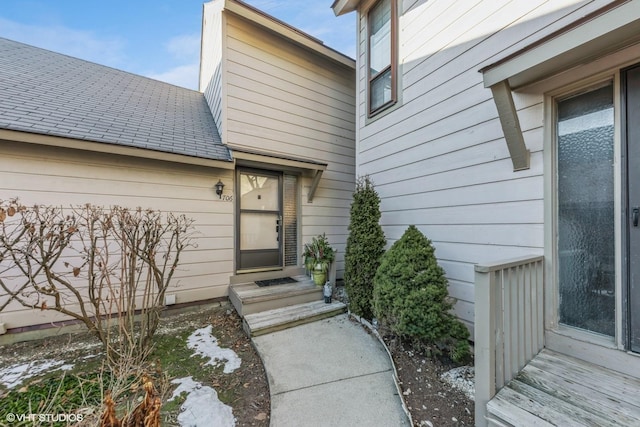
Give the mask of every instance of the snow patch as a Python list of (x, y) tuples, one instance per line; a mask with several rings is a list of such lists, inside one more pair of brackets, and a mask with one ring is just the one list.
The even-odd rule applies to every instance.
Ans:
[(171, 401), (183, 393), (187, 393), (187, 398), (181, 406), (181, 411), (177, 418), (181, 427), (206, 427), (210, 426), (231, 427), (235, 426), (235, 418), (232, 413), (232, 408), (226, 405), (219, 400), (216, 390), (193, 380), (192, 377), (177, 378), (170, 383), (175, 384), (179, 384), (178, 388), (174, 391), (172, 397), (167, 401)]
[(224, 349), (218, 346), (218, 341), (212, 334), (212, 325), (208, 326), (197, 330), (188, 337), (187, 344), (187, 348), (195, 350), (194, 356), (199, 355), (210, 359), (205, 365), (217, 366), (224, 362), (224, 373), (230, 373), (239, 368), (241, 364), (241, 360), (233, 350), (229, 349)]
[(68, 370), (73, 369), (73, 364), (66, 364), (62, 361), (52, 360), (45, 360), (43, 361), (36, 361), (16, 364), (0, 369), (0, 382), (9, 389), (11, 389), (19, 385), (25, 380), (33, 377), (45, 371)]

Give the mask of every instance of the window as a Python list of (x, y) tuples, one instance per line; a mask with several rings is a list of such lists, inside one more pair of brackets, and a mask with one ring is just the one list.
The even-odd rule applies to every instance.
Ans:
[(368, 88), (369, 116), (373, 115), (396, 102), (396, 25), (396, 11), (395, 0), (379, 0), (368, 13)]

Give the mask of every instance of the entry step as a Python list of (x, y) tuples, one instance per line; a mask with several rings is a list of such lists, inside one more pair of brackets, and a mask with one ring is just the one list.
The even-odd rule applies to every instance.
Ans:
[(320, 300), (251, 314), (244, 315), (244, 326), (246, 333), (250, 336), (257, 336), (289, 328), (322, 319), (335, 316), (346, 312), (347, 308), (345, 304), (341, 302), (326, 303), (322, 300)]

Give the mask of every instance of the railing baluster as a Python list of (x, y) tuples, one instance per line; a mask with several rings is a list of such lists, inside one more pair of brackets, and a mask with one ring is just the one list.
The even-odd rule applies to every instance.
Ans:
[(505, 350), (504, 352), (506, 329), (509, 327), (508, 322), (505, 322), (504, 303), (504, 291), (505, 279), (503, 271), (497, 271), (493, 273), (496, 278), (495, 298), (496, 326), (496, 339), (495, 362), (496, 370), (495, 374), (496, 380), (496, 389), (499, 389), (503, 387), (505, 383), (505, 372), (504, 365)]

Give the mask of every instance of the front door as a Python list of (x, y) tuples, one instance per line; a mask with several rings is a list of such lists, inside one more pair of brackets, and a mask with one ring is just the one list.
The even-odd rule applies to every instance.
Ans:
[(626, 246), (628, 265), (627, 277), (628, 285), (627, 298), (625, 310), (627, 314), (628, 347), (635, 352), (640, 352), (640, 217), (640, 68), (640, 64), (623, 71), (622, 79), (625, 120), (627, 164), (627, 211), (625, 231), (628, 241)]
[(238, 203), (238, 218), (237, 223), (238, 231), (237, 270), (269, 269), (282, 267), (282, 175), (273, 172), (249, 169), (238, 169), (237, 178), (239, 192)]

